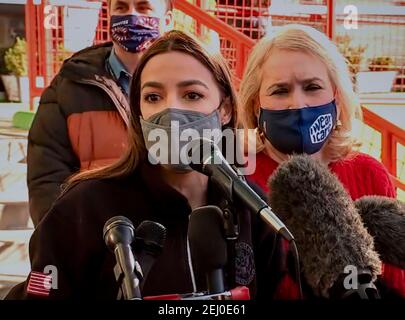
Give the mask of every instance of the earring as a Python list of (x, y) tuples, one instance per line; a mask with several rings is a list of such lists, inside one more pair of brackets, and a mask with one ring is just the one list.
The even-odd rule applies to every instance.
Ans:
[(256, 132), (260, 140), (263, 141), (265, 140), (265, 136), (263, 130), (259, 127), (257, 127), (256, 130)]
[(337, 121), (334, 129), (338, 131), (342, 127), (342, 123), (339, 118)]

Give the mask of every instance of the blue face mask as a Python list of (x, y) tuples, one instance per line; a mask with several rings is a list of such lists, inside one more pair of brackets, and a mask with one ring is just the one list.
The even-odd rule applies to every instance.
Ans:
[(320, 150), (327, 140), (335, 126), (337, 121), (337, 110), (335, 100), (325, 105), (311, 107), (307, 107), (299, 109), (271, 110), (260, 108), (259, 125), (266, 137), (277, 150), (285, 154), (299, 153), (314, 154)]
[(133, 53), (137, 53), (146, 50), (154, 40), (158, 38), (160, 35), (159, 23), (160, 19), (156, 17), (152, 17), (140, 15), (112, 15), (110, 21), (110, 30), (111, 38), (125, 50)]

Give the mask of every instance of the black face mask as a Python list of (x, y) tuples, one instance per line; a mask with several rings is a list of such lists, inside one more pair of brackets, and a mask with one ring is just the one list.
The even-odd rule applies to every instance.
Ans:
[(335, 100), (325, 105), (310, 107), (306, 107), (298, 109), (271, 110), (260, 108), (259, 125), (266, 137), (277, 150), (285, 154), (289, 154), (296, 153), (300, 154), (304, 153), (309, 154), (313, 154), (319, 151), (323, 146), (332, 132), (337, 122), (337, 110)]

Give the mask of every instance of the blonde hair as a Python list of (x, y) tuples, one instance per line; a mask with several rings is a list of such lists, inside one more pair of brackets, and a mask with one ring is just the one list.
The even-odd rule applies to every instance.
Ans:
[[(338, 50), (335, 44), (328, 39), (326, 35), (311, 27), (303, 25), (292, 24), (281, 27), (276, 31), (265, 37), (256, 45), (251, 53), (240, 85), (239, 103), (239, 125), (247, 129), (257, 129), (256, 153), (264, 150), (270, 156), (280, 163), (288, 157), (277, 151), (263, 135), (258, 128), (259, 100), (259, 94), (262, 78), (262, 67), (275, 49), (297, 51), (303, 51), (319, 58), (327, 68), (329, 77), (336, 91), (336, 97), (340, 123), (330, 136), (323, 150), (323, 156), (328, 161), (334, 161), (346, 157), (358, 143), (351, 137), (352, 122), (355, 117), (361, 118), (361, 108), (357, 97), (353, 90), (353, 85), (347, 63)], [(248, 147), (248, 141), (245, 139), (245, 151)]]

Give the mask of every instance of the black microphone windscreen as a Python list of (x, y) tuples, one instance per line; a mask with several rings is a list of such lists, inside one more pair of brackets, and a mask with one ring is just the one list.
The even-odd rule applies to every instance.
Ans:
[(162, 224), (147, 220), (143, 220), (138, 226), (136, 230), (136, 239), (143, 243), (141, 244), (147, 248), (156, 249), (162, 249), (164, 245), (166, 238), (166, 228)]
[(324, 165), (306, 155), (294, 155), (287, 161), (281, 164), (271, 177), (269, 183), (270, 192), (269, 201), (272, 208), (295, 236), (296, 242), (300, 253), (303, 274), (307, 282), (317, 295), (328, 297), (328, 292), (347, 266), (354, 266), (360, 269), (370, 269), (374, 281), (381, 270), (381, 262), (374, 248), (373, 239), (364, 226), (360, 216), (356, 210), (350, 197), (335, 175)]
[(143, 290), (147, 278), (150, 271), (154, 265), (157, 258), (162, 252), (166, 238), (166, 228), (159, 223), (147, 220), (145, 220), (139, 224), (136, 230), (136, 240), (133, 242), (132, 247), (135, 254), (136, 258), (140, 265), (141, 269), (142, 278), (140, 285), (141, 290)]
[(199, 271), (204, 272), (208, 272), (222, 268), (226, 265), (227, 259), (227, 247), (223, 229), (222, 211), (217, 206), (206, 206), (195, 209), (190, 215), (188, 230), (188, 236), (193, 264), (198, 267)]
[(363, 221), (369, 232), (374, 238), (375, 246), (377, 251), (381, 256), (383, 261), (400, 267), (405, 269), (405, 203), (399, 200), (382, 196), (365, 196), (355, 201), (355, 205)]

